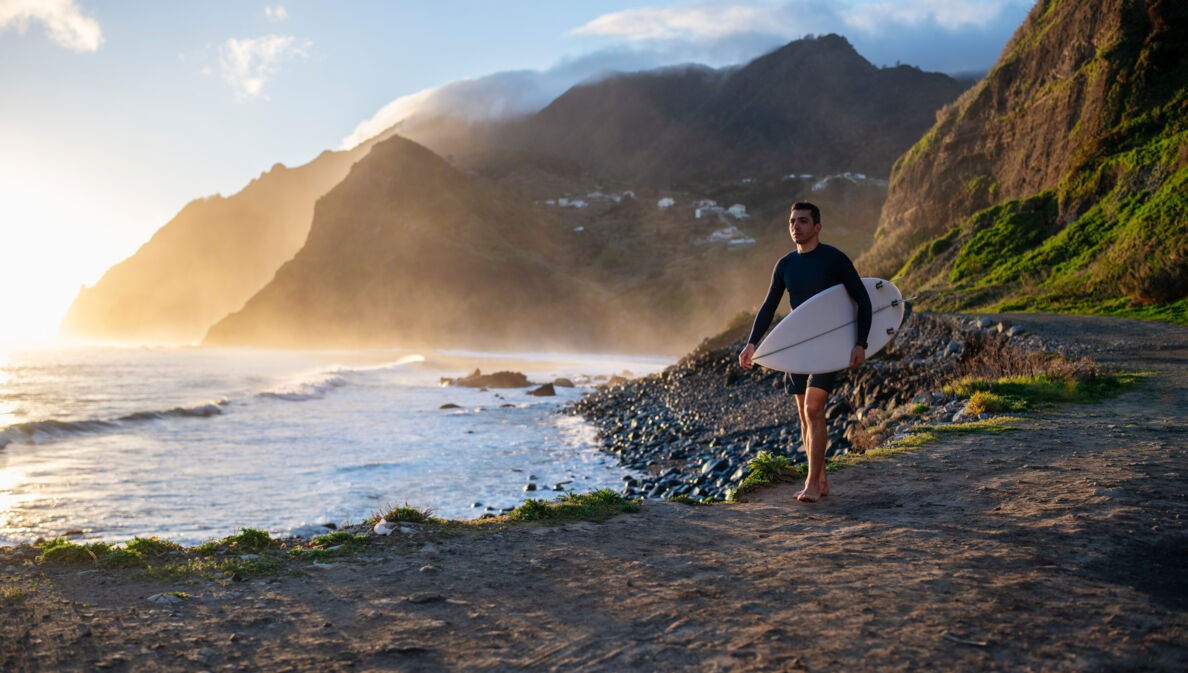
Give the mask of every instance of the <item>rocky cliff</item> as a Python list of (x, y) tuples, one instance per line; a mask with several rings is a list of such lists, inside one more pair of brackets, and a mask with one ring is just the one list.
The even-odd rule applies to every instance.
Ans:
[(307, 243), (245, 307), (213, 325), (203, 343), (207, 345), (242, 345), (292, 347), (327, 347), (448, 345), (490, 348), (567, 346), (578, 347), (620, 339), (626, 347), (634, 343), (608, 295), (569, 273), (557, 230), (528, 203), (475, 176), (464, 175), (424, 147), (397, 136), (377, 144), (340, 184), (318, 201)]
[(300, 249), (309, 230), (315, 200), (345, 176), (351, 165), (367, 150), (365, 146), (349, 152), (326, 152), (302, 167), (290, 168), (278, 164), (231, 197), (214, 196), (190, 202), (132, 256), (109, 269), (94, 286), (82, 289), (64, 318), (60, 329), (64, 336), (99, 340), (184, 343), (198, 342), (212, 323), (239, 307), (271, 278), (277, 267)]
[(883, 275), (905, 273), (904, 284), (935, 308), (962, 309), (992, 306), (1002, 310), (1072, 310), (1188, 320), (1188, 237), (1188, 52), (1188, 4), (1166, 0), (1040, 0), (1008, 44), (996, 65), (981, 82), (938, 112), (936, 124), (896, 162), (873, 247), (858, 262), (865, 272)]

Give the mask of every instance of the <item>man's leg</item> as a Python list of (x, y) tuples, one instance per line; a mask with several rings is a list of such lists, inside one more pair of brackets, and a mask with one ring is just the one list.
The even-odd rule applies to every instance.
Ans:
[(808, 460), (808, 473), (804, 489), (797, 495), (797, 499), (803, 502), (815, 502), (828, 493), (829, 487), (825, 472), (825, 451), (828, 440), (824, 411), (829, 391), (814, 387), (808, 387), (804, 396), (797, 396), (798, 408), (802, 421), (802, 431), (807, 442), (806, 453)]

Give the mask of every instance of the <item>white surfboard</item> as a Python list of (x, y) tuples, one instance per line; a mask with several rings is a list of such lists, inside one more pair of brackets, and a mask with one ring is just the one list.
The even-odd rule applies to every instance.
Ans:
[[(806, 374), (834, 372), (848, 367), (852, 350), (857, 342), (857, 306), (843, 286), (839, 284), (818, 293), (801, 304), (772, 329), (756, 348), (752, 361), (768, 368), (791, 373)], [(863, 283), (870, 297), (872, 306), (872, 320), (866, 352), (868, 358), (886, 346), (903, 320), (904, 302), (899, 289), (889, 281), (876, 278), (862, 278)]]

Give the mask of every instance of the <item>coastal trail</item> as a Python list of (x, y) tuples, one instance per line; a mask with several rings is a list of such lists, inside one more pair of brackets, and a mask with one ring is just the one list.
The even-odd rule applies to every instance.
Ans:
[[(1137, 388), (1099, 404), (1060, 406), (1025, 415), (1016, 433), (948, 437), (916, 450), (859, 464), (831, 474), (832, 494), (813, 506), (794, 503), (795, 482), (757, 491), (741, 504), (702, 506), (646, 501), (639, 513), (621, 515), (603, 524), (521, 525), (439, 539), (403, 553), (396, 541), (380, 537), (355, 561), (313, 567), (303, 577), (280, 576), (243, 582), (166, 585), (130, 579), (128, 571), (79, 571), (78, 566), (19, 566), (0, 552), (4, 583), (26, 587), (25, 596), (0, 603), (0, 669), (7, 671), (644, 671), (1186, 670), (1188, 661), (1188, 327), (1104, 318), (1020, 314), (1008, 317), (1034, 332), (1085, 343), (1099, 362), (1150, 373)], [(192, 596), (172, 603), (150, 602), (147, 597), (174, 589)]]

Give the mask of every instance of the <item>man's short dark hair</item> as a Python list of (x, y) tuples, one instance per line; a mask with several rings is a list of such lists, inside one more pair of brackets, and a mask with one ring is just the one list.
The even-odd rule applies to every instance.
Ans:
[(817, 205), (807, 202), (797, 202), (792, 205), (791, 210), (808, 210), (811, 212), (813, 223), (820, 223), (820, 211)]

